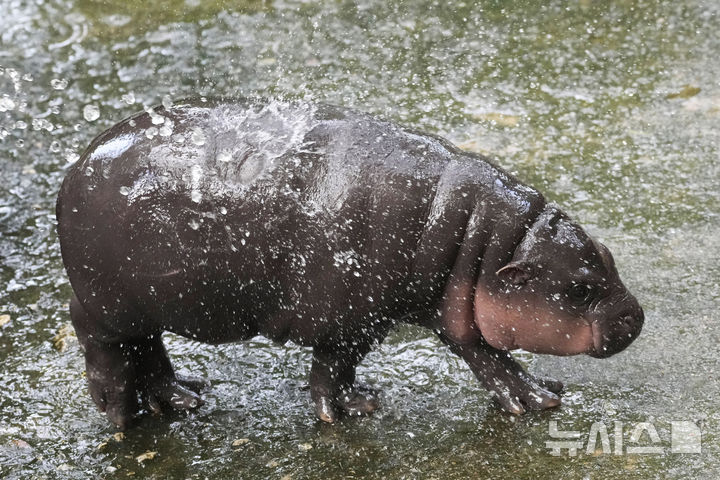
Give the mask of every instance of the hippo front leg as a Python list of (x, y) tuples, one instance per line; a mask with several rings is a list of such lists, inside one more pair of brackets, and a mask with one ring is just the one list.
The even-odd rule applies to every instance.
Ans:
[(492, 395), (504, 410), (514, 414), (522, 414), (529, 410), (542, 410), (558, 406), (561, 402), (559, 394), (563, 388), (562, 383), (554, 380), (545, 380), (537, 379), (528, 373), (515, 361), (510, 352), (496, 349), (482, 341), (465, 345), (455, 344), (443, 339), (450, 346), (451, 350), (465, 360), (474, 374)]
[(356, 367), (370, 348), (369, 344), (361, 345), (348, 349), (314, 347), (313, 352), (313, 361), (310, 376), (310, 383), (311, 397), (315, 405), (315, 411), (318, 418), (324, 422), (333, 423), (338, 420), (341, 410), (350, 415), (368, 415), (380, 407), (376, 391), (366, 386), (355, 384), (355, 373)]

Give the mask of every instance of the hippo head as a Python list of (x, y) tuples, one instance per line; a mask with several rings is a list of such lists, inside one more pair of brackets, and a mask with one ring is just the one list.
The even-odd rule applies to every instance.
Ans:
[(619, 278), (612, 255), (606, 247), (592, 238), (561, 211), (549, 205), (529, 229), (515, 251), (512, 260), (495, 273), (498, 290), (491, 295), (486, 288), (477, 287), (474, 303), (475, 321), (487, 342), (493, 347), (506, 350), (521, 348), (532, 352), (565, 355), (585, 353), (598, 358), (608, 357), (625, 349), (640, 333), (644, 319), (643, 311), (634, 296), (629, 293)]

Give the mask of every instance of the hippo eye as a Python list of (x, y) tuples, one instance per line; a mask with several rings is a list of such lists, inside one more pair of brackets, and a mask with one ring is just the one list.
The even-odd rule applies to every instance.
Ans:
[(574, 284), (568, 289), (567, 294), (569, 298), (573, 303), (580, 304), (584, 304), (589, 302), (594, 292), (594, 288), (589, 285), (585, 284)]

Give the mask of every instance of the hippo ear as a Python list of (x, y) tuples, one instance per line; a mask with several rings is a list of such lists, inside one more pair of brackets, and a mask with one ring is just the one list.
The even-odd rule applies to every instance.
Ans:
[(515, 285), (523, 285), (529, 280), (532, 275), (531, 265), (525, 262), (519, 261), (513, 261), (501, 268), (496, 273), (496, 275), (506, 282)]

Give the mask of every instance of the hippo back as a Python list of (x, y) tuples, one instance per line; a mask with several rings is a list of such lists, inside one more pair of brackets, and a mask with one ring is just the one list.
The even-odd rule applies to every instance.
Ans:
[[(169, 330), (193, 336), (202, 319), (239, 317), (256, 322), (273, 315), (289, 319), (275, 322), (270, 337), (301, 337), (302, 324), (345, 316), (350, 302), (358, 316), (371, 311), (402, 309), (417, 247), (426, 225), (440, 177), (454, 157), (454, 149), (442, 140), (418, 134), (358, 112), (330, 106), (255, 100), (182, 101), (168, 110), (161, 107), (130, 117), (97, 137), (65, 178), (58, 201), (59, 230), (62, 249), (71, 281), (81, 297), (105, 297), (99, 310), (130, 309)], [(210, 336), (230, 335), (225, 329)], [(186, 319), (197, 318), (198, 326)]]

